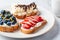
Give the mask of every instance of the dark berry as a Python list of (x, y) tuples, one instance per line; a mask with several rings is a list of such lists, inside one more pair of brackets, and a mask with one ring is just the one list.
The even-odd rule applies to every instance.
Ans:
[(5, 19), (9, 19), (11, 17), (9, 15), (5, 15)]
[(9, 22), (10, 22), (10, 20), (6, 20)]
[(7, 23), (7, 20), (4, 20), (4, 23)]
[(17, 22), (12, 22), (12, 26), (13, 25)]
[(2, 21), (2, 18), (0, 16), (0, 21)]
[(9, 16), (5, 17), (8, 19), (11, 17)]
[(0, 19), (0, 23), (2, 20), (3, 19)]
[(7, 25), (10, 26), (11, 26), (11, 22), (7, 22)]
[(10, 22), (10, 20), (4, 20), (4, 23)]
[(13, 20), (17, 20), (16, 19), (13, 15), (12, 18)]
[(10, 14), (10, 12), (8, 11), (5, 13)]
[(1, 10), (1, 14), (5, 15), (4, 14), (7, 12), (5, 10)]
[(0, 25), (3, 25), (3, 22), (1, 20)]

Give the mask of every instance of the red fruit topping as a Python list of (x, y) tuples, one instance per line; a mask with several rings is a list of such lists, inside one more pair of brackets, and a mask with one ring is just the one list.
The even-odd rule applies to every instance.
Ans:
[(32, 19), (33, 22), (37, 23), (38, 21), (36, 19)]
[(37, 24), (31, 20), (29, 22), (33, 24), (33, 25)]
[(44, 19), (40, 18), (36, 20), (39, 22), (44, 21), (42, 20)]
[(36, 24), (34, 24), (30, 22), (32, 24), (31, 27), (32, 27)]
[(39, 16), (35, 16), (35, 19), (39, 22), (43, 21), (43, 19)]
[(24, 24), (24, 26), (23, 27), (27, 29), (30, 29), (30, 26), (28, 24)]
[(30, 27), (34, 27), (34, 25), (37, 25), (35, 24), (44, 20), (39, 16), (33, 16), (25, 18), (23, 22), (21, 23), (25, 25), (23, 27), (27, 29), (32, 28)]

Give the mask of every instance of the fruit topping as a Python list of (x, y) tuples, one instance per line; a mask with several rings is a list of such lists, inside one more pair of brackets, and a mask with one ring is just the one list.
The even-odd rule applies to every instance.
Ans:
[(25, 20), (20, 23), (24, 25), (22, 26), (27, 29), (28, 29), (35, 26), (37, 23), (43, 21), (43, 19), (39, 16), (30, 16), (32, 17), (27, 17), (24, 19)]
[(1, 14), (5, 15), (4, 14), (7, 12), (5, 10), (1, 10)]
[(11, 26), (11, 22), (7, 22), (7, 25), (10, 26)]
[(4, 23), (7, 23), (7, 20), (4, 20)]
[(27, 24), (23, 24), (23, 26), (24, 28), (29, 29), (31, 27)]
[(12, 22), (12, 26), (13, 25), (17, 22)]
[(4, 22), (0, 21), (0, 25), (3, 25), (3, 23)]
[(9, 26), (13, 25), (17, 22), (15, 17), (9, 12), (11, 11), (1, 10), (0, 13), (0, 25), (2, 25), (4, 23), (8, 25)]

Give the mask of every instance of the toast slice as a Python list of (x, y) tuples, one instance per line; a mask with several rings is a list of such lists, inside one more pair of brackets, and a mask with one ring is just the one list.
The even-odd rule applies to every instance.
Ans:
[(1, 25), (0, 26), (0, 31), (3, 32), (13, 32), (17, 30), (18, 30), (19, 27), (17, 23), (16, 25), (12, 26), (9, 26), (5, 25), (7, 26)]
[[(34, 16), (33, 17), (31, 16), (31, 17), (28, 17), (24, 19), (24, 21), (23, 22), (21, 22), (21, 32), (25, 33), (25, 34), (31, 34), (31, 33), (34, 33), (39, 30), (42, 29), (44, 27), (44, 25), (46, 25), (47, 21), (45, 19), (42, 19), (40, 16), (35, 16), (35, 17)], [(29, 21), (29, 20), (31, 20)], [(32, 18), (31, 17), (32, 17)]]
[(24, 19), (25, 17), (37, 15), (38, 14), (38, 10), (36, 4), (34, 2), (28, 5), (24, 5), (18, 4), (13, 6), (12, 9), (12, 13), (16, 18), (20, 19)]

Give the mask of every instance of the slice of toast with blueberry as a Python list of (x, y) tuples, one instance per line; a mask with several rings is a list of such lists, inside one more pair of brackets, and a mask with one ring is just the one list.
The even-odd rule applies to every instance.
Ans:
[(18, 30), (19, 26), (17, 23), (16, 19), (10, 12), (5, 10), (1, 10), (0, 13), (0, 31), (5, 32), (13, 32), (17, 30)]

